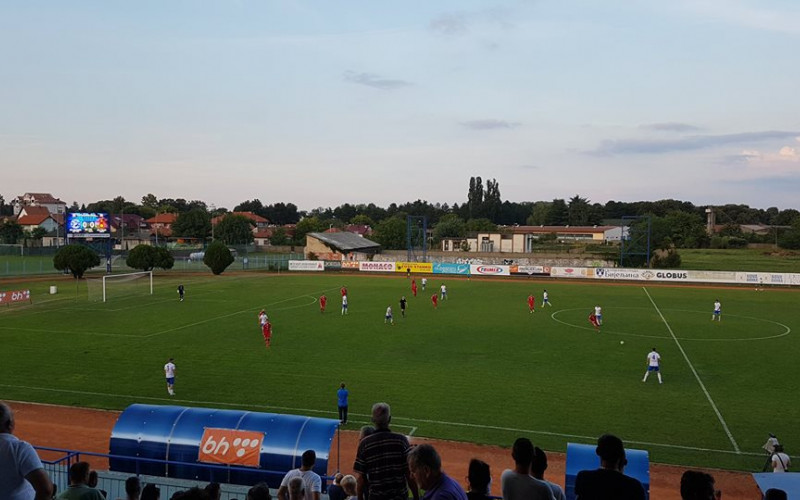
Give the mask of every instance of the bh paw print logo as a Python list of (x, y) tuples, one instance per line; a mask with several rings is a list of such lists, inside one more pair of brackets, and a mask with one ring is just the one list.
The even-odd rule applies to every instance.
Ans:
[(198, 460), (204, 462), (258, 467), (260, 463), (260, 453), (264, 436), (262, 432), (212, 428), (206, 428), (200, 442), (198, 454)]

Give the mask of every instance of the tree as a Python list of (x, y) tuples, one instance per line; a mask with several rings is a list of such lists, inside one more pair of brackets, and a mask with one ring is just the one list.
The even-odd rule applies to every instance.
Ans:
[(130, 267), (136, 269), (140, 269), (144, 271), (150, 271), (157, 267), (164, 269), (171, 269), (174, 264), (174, 258), (167, 248), (161, 247), (156, 247), (144, 244), (139, 244), (130, 251), (126, 260), (126, 264)]
[(279, 227), (273, 231), (272, 235), (269, 239), (271, 245), (280, 246), (285, 245), (289, 245), (291, 242), (287, 235), (285, 228)]
[(462, 237), (466, 235), (466, 227), (464, 222), (457, 214), (447, 214), (440, 218), (438, 222), (433, 229), (433, 237), (435, 242), (440, 242), (443, 238)]
[(386, 249), (401, 249), (406, 248), (406, 222), (405, 217), (391, 217), (378, 223), (374, 235), (374, 239)]
[(179, 214), (172, 226), (173, 235), (178, 236), (205, 239), (211, 234), (211, 219), (209, 214), (205, 210), (199, 209), (192, 210)]
[(469, 182), (468, 201), (466, 206), (467, 208), (467, 212), (466, 217), (469, 219), (482, 216), (482, 213), (484, 192), (481, 177), (471, 177)]
[(495, 223), (499, 218), (502, 206), (502, 202), (499, 187), (499, 183), (494, 179), (486, 181), (486, 190), (484, 194), (483, 204), (481, 208), (482, 215)]
[(550, 210), (551, 206), (551, 202), (542, 201), (538, 201), (533, 204), (533, 207), (529, 217), (527, 219), (526, 223), (529, 225), (544, 225), (548, 223), (548, 217)]
[(7, 244), (15, 244), (24, 237), (24, 231), (21, 226), (16, 221), (6, 220), (0, 227), (0, 242)]
[(708, 239), (705, 229), (705, 225), (701, 217), (694, 213), (678, 211), (671, 211), (664, 218), (670, 229), (670, 238), (673, 244), (679, 248), (697, 248), (706, 244)]
[(555, 199), (550, 203), (550, 208), (547, 214), (546, 225), (550, 225), (563, 226), (569, 224), (569, 212), (568, 207), (564, 199)]
[(350, 221), (351, 224), (356, 225), (363, 225), (373, 227), (375, 224), (374, 220), (367, 215), (362, 214), (358, 214), (353, 217)]
[(158, 200), (155, 195), (150, 193), (142, 197), (141, 202), (141, 206), (149, 208), (155, 211), (159, 209), (159, 204)]
[(221, 240), (226, 244), (250, 244), (254, 239), (252, 231), (252, 222), (246, 217), (240, 215), (228, 214), (215, 226), (214, 233), (215, 239)]
[(214, 275), (220, 275), (235, 259), (227, 247), (221, 240), (215, 240), (207, 246), (203, 260), (204, 264), (209, 267)]
[(478, 218), (476, 219), (471, 219), (466, 222), (465, 226), (466, 232), (497, 232), (497, 225), (487, 218)]
[(590, 220), (590, 216), (591, 206), (588, 199), (580, 197), (579, 195), (576, 195), (570, 199), (568, 205), (568, 224), (572, 226), (585, 226), (589, 224)]
[(100, 259), (97, 253), (89, 247), (78, 244), (71, 244), (61, 248), (55, 255), (53, 260), (54, 266), (57, 270), (64, 271), (68, 271), (77, 279), (82, 278), (86, 270), (96, 266), (100, 265)]
[(305, 217), (296, 224), (294, 240), (299, 245), (305, 245), (306, 234), (313, 232), (320, 232), (324, 230), (320, 218), (316, 216), (309, 217)]

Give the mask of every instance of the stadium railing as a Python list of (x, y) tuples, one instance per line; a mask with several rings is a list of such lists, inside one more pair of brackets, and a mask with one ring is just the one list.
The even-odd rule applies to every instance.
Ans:
[[(141, 484), (155, 484), (160, 490), (162, 498), (171, 498), (175, 492), (183, 491), (196, 486), (203, 488), (211, 481), (219, 482), (221, 486), (221, 500), (243, 500), (251, 485), (236, 485), (223, 482), (229, 470), (237, 469), (252, 472), (251, 468), (220, 465), (181, 462), (106, 454), (39, 446), (34, 446), (41, 458), (45, 469), (56, 486), (59, 494), (68, 487), (68, 469), (72, 464), (82, 461), (87, 461), (93, 464), (92, 469), (97, 471), (99, 480), (97, 488), (107, 492), (107, 498), (125, 498), (125, 481), (132, 476), (140, 477)], [(104, 470), (94, 465), (101, 461), (107, 469), (108, 460), (112, 458), (135, 462), (138, 470), (140, 464), (151, 463), (178, 466), (182, 465), (205, 468), (209, 470), (210, 481), (205, 481), (145, 475), (137, 472), (121, 472)], [(258, 470), (264, 474), (282, 478), (286, 471)], [(324, 485), (333, 480), (331, 476), (322, 476)], [(273, 498), (277, 498), (277, 490), (271, 489)], [(327, 500), (327, 494), (322, 494), (323, 500)]]

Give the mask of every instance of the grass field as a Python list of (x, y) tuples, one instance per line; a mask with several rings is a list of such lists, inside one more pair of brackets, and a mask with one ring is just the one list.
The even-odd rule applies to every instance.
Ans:
[[(395, 429), (416, 435), (508, 446), (522, 434), (547, 450), (564, 451), (567, 442), (592, 443), (602, 432), (618, 433), (630, 447), (650, 450), (651, 461), (759, 471), (764, 461), (759, 449), (771, 431), (789, 446), (800, 442), (800, 407), (794, 399), (799, 378), (797, 291), (735, 288), (666, 287), (524, 280), (504, 281), (429, 278), (429, 289), (414, 300), (404, 277), (248, 273), (216, 277), (156, 275), (154, 296), (113, 296), (108, 303), (87, 301), (86, 285), (60, 277), (24, 284), (2, 285), (2, 289), (32, 288), (35, 303), (0, 308), (0, 398), (123, 410), (133, 402), (247, 409), (335, 418), (337, 385), (344, 380), (351, 392), (351, 429), (363, 425), (374, 401), (391, 403)], [(647, 354), (654, 345), (662, 355), (663, 386), (652, 376), (642, 384)], [(261, 338), (256, 315), (265, 306), (274, 326), (273, 347), (267, 351)], [(173, 355), (178, 366), (175, 398), (167, 397), (162, 365)], [(528, 314), (526, 296), (533, 291), (540, 303), (543, 287), (548, 289), (554, 307)], [(586, 318), (596, 304), (603, 306), (605, 323), (601, 334), (593, 332)], [(429, 297), (444, 281), (451, 296), (434, 311)], [(349, 288), (350, 312), (345, 318), (339, 312), (339, 287), (344, 283)], [(711, 306), (716, 297), (723, 303), (723, 321), (711, 323)], [(400, 318), (398, 300), (402, 294), (409, 298), (408, 318)], [(382, 317), (388, 304), (395, 310), (395, 326), (385, 325)], [(187, 301), (177, 301), (178, 278), (186, 281)], [(319, 313), (317, 299), (322, 292), (329, 297), (327, 313)], [(52, 283), (59, 286), (58, 296), (45, 293)]]
[(781, 272), (796, 273), (800, 272), (800, 253), (775, 249), (767, 249), (748, 248), (744, 249), (680, 249), (679, 251), (682, 261), (681, 268), (695, 270), (730, 270), (768, 272)]

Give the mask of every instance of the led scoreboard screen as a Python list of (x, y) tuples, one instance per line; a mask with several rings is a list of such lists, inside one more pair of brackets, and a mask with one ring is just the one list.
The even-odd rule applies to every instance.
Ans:
[(67, 233), (70, 237), (83, 238), (106, 238), (110, 237), (110, 230), (109, 215), (106, 213), (68, 213), (66, 223)]

